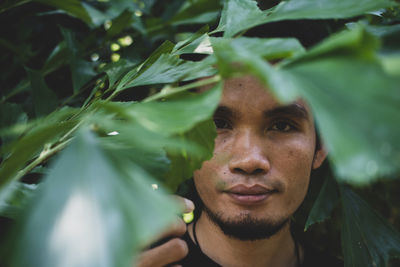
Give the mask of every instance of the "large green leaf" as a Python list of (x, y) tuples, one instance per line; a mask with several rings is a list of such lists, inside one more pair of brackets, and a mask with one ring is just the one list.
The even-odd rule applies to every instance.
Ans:
[(259, 38), (239, 37), (234, 39), (228, 38), (211, 38), (211, 42), (213, 47), (217, 47), (222, 50), (227, 48), (234, 50), (236, 54), (251, 52), (251, 54), (262, 57), (267, 60), (271, 60), (285, 58), (290, 58), (300, 54), (301, 56), (305, 51), (303, 47), (297, 39), (291, 38)]
[(177, 190), (178, 185), (182, 183), (185, 179), (191, 178), (195, 170), (200, 168), (203, 162), (204, 161), (210, 159), (213, 155), (214, 143), (214, 139), (216, 136), (215, 126), (212, 120), (208, 120), (200, 123), (186, 133), (180, 136), (182, 142), (186, 143), (189, 148), (193, 143), (198, 145), (202, 150), (196, 151), (190, 150), (184, 147), (180, 150), (174, 151), (168, 154), (171, 160), (171, 166), (169, 171), (164, 178), (164, 183), (173, 191)]
[(305, 231), (312, 225), (316, 223), (320, 223), (328, 218), (337, 204), (339, 200), (339, 196), (338, 192), (337, 185), (333, 177), (327, 176), (323, 185), (313, 206), (307, 219), (305, 226)]
[(313, 19), (348, 18), (360, 15), (383, 8), (389, 7), (395, 5), (395, 1), (387, 0), (338, 0), (334, 1), (326, 0), (295, 0), (281, 1), (277, 6), (265, 11), (261, 11), (258, 7), (256, 2), (252, 0), (230, 0), (225, 2), (224, 8), (222, 13), (220, 22), (216, 31), (225, 31), (223, 36), (232, 36), (242, 31), (258, 25), (276, 21), (302, 19)]
[(366, 202), (359, 197), (346, 186), (341, 186), (342, 205), (344, 213), (342, 231), (342, 245), (345, 267), (364, 267), (387, 266), (390, 257), (400, 255), (400, 235), (389, 223), (373, 210), (369, 206)]
[[(376, 62), (349, 57), (329, 57), (296, 65), (286, 70), (290, 75), (291, 80), (300, 90), (312, 107), (326, 146), (330, 152), (329, 156), (334, 165), (336, 174), (342, 179), (355, 183), (365, 183), (382, 176), (389, 176), (399, 171), (400, 145), (398, 138), (400, 134), (400, 128), (396, 121), (400, 114), (400, 93), (398, 89), (400, 79), (387, 75)], [(354, 79), (354, 77), (363, 77), (363, 79)]]
[(193, 127), (194, 125), (211, 117), (219, 102), (222, 89), (220, 83), (212, 89), (200, 94), (201, 93), (179, 99), (159, 102), (153, 102), (134, 104), (127, 112), (137, 121), (150, 130), (164, 134), (170, 134), (183, 133)]
[(49, 173), (29, 209), (21, 219), (20, 224), (16, 231), (16, 245), (11, 255), (11, 266), (47, 266), (52, 267), (65, 266), (74, 267), (83, 266), (87, 267), (94, 266), (132, 266), (135, 251), (153, 237), (174, 220), (177, 209), (177, 205), (160, 191), (151, 190), (152, 178), (142, 169), (133, 162), (127, 161), (116, 153), (106, 152), (101, 148), (98, 139), (91, 133), (85, 130), (79, 133), (73, 143), (60, 156)]

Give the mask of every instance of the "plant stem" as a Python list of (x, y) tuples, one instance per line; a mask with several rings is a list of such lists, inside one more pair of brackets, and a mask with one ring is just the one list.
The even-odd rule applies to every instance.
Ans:
[(38, 157), (23, 169), (17, 173), (13, 180), (17, 181), (31, 171), (37, 166), (49, 158), (63, 149), (68, 145), (71, 140), (72, 139), (69, 139), (65, 141), (52, 148), (47, 150), (43, 150)]

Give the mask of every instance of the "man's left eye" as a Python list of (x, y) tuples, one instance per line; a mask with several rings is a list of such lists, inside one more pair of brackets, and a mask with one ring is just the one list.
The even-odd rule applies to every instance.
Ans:
[(290, 124), (286, 122), (282, 121), (280, 122), (278, 122), (274, 123), (270, 129), (276, 131), (287, 132), (292, 130), (295, 128)]

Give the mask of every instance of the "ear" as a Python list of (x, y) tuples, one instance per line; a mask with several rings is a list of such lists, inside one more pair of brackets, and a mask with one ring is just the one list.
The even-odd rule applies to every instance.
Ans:
[(313, 169), (316, 169), (320, 167), (326, 158), (328, 153), (324, 145), (322, 143), (321, 146), (315, 153), (312, 166)]

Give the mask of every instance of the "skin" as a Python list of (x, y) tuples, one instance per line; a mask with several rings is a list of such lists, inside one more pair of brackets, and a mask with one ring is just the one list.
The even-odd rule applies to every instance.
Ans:
[[(311, 170), (319, 167), (327, 155), (323, 148), (317, 150), (314, 124), (310, 109), (303, 101), (299, 100), (288, 106), (280, 103), (254, 77), (246, 76), (226, 80), (219, 108), (214, 117), (217, 129), (213, 159), (203, 163), (201, 169), (195, 172), (194, 179), (197, 190), (205, 206), (224, 220), (239, 222), (245, 217), (268, 223), (276, 223), (285, 221), (296, 211), (304, 199), (309, 185)], [(221, 265), (229, 267), (250, 266), (297, 266), (294, 241), (290, 233), (289, 223), (285, 224), (279, 232), (270, 237), (254, 241), (244, 241), (225, 235), (204, 211), (196, 224), (196, 232), (200, 247), (205, 254)], [(238, 201), (231, 192), (238, 184), (247, 187), (260, 186), (269, 190), (266, 198), (254, 203), (245, 203)], [(189, 225), (189, 233), (193, 240), (193, 227)], [(169, 249), (173, 251), (172, 247), (165, 247), (165, 252)], [(153, 250), (153, 257), (159, 258)], [(154, 265), (138, 265), (141, 267)]]

